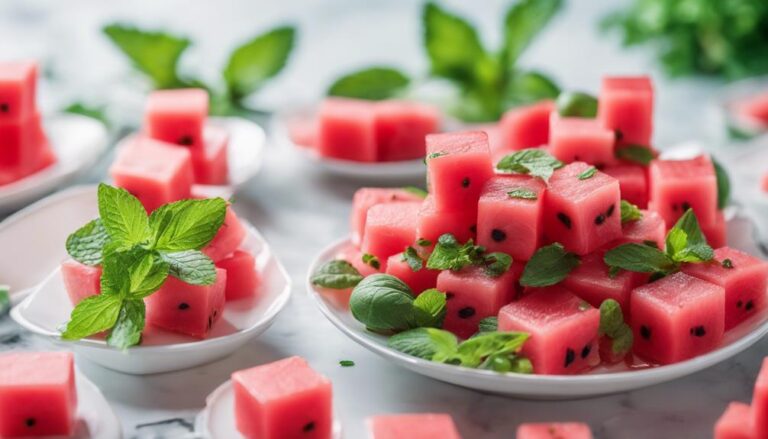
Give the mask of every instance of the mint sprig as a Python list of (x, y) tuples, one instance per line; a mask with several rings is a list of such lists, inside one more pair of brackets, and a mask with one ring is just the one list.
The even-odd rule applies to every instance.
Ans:
[(543, 179), (544, 181), (548, 181), (554, 171), (563, 167), (564, 163), (550, 155), (546, 150), (536, 148), (524, 149), (505, 156), (497, 164), (497, 169), (504, 172), (527, 174)]
[(527, 262), (520, 280), (520, 284), (524, 286), (537, 287), (542, 287), (551, 286), (557, 284), (566, 278), (570, 272), (580, 264), (580, 260), (578, 256), (572, 253), (566, 251), (560, 243), (555, 243), (550, 245), (539, 248)]
[(633, 334), (631, 329), (625, 321), (621, 308), (618, 302), (613, 299), (607, 299), (600, 304), (600, 316), (599, 335), (608, 337), (611, 341), (612, 351), (615, 356), (622, 356), (629, 352), (633, 343)]
[(621, 223), (624, 224), (636, 221), (641, 219), (643, 215), (640, 209), (635, 205), (625, 200), (621, 200), (620, 205)]
[(628, 145), (619, 147), (615, 151), (615, 156), (620, 159), (645, 166), (648, 166), (655, 157), (653, 151), (648, 147), (640, 145)]
[(312, 275), (310, 280), (313, 285), (325, 288), (338, 289), (345, 289), (354, 287), (362, 281), (363, 277), (355, 267), (345, 260), (332, 260), (318, 267)]
[(413, 247), (409, 246), (405, 250), (402, 255), (402, 260), (406, 262), (409, 266), (413, 272), (417, 272), (421, 270), (424, 266), (424, 261), (418, 253)]
[(476, 246), (471, 239), (463, 244), (459, 243), (457, 239), (451, 234), (443, 234), (439, 238), (433, 251), (430, 255), (427, 261), (427, 268), (435, 270), (444, 270), (459, 271), (465, 267), (477, 264), (481, 259), (484, 248), (480, 246)]

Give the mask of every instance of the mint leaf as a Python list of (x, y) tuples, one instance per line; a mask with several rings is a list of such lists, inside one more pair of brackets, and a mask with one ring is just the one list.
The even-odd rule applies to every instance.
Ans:
[(139, 248), (124, 252), (112, 252), (104, 260), (101, 281), (102, 293), (114, 294), (122, 297), (143, 298), (158, 290), (163, 284), (168, 275), (169, 267), (156, 253)]
[(510, 198), (515, 198), (531, 200), (537, 200), (538, 196), (535, 192), (525, 188), (519, 188), (510, 191), (507, 193)]
[(621, 223), (624, 224), (631, 222), (636, 221), (641, 219), (643, 215), (639, 208), (635, 205), (625, 200), (621, 200), (620, 204), (621, 218)]
[(371, 330), (378, 332), (396, 332), (414, 327), (415, 320), (414, 297), (409, 287), (399, 279), (387, 274), (375, 274), (365, 278), (353, 289), (349, 303), (351, 312), (355, 319), (366, 325)]
[(554, 285), (560, 282), (566, 278), (570, 272), (580, 264), (580, 260), (578, 256), (572, 253), (566, 252), (563, 246), (559, 243), (555, 243), (550, 245), (539, 248), (527, 263), (520, 280), (520, 285), (535, 287), (544, 287)]
[(361, 258), (363, 263), (370, 266), (375, 269), (378, 270), (380, 269), (381, 265), (379, 260), (376, 256), (371, 254), (367, 253), (363, 254)]
[(235, 49), (230, 56), (223, 73), (229, 94), (236, 100), (240, 99), (258, 90), (266, 81), (279, 73), (285, 66), (294, 45), (296, 30), (292, 27), (285, 26), (273, 29), (266, 33), (257, 36)]
[(224, 222), (228, 202), (221, 198), (211, 198), (209, 199), (188, 199), (164, 205), (155, 210), (149, 218), (149, 222), (154, 240), (154, 249), (171, 252), (189, 250), (199, 250), (209, 243), (215, 236)]
[(313, 285), (333, 289), (344, 289), (351, 288), (359, 284), (363, 280), (363, 276), (348, 262), (343, 260), (332, 260), (319, 267), (312, 275), (310, 280)]
[(596, 118), (598, 103), (597, 98), (587, 93), (581, 92), (563, 92), (557, 97), (556, 104), (558, 114), (563, 117)]
[(713, 157), (712, 161), (714, 168), (717, 182), (718, 198), (718, 209), (724, 209), (729, 204), (731, 191), (731, 185), (729, 176), (725, 168), (717, 161)]
[(618, 302), (612, 299), (607, 299), (601, 303), (600, 309), (600, 318), (599, 335), (608, 337), (612, 343), (612, 350), (615, 355), (623, 355), (629, 352), (633, 343), (633, 336), (631, 328), (625, 321), (621, 308)]
[(486, 357), (493, 355), (501, 355), (519, 352), (525, 342), (529, 338), (529, 334), (520, 332), (484, 332), (475, 336), (460, 343), (457, 349), (457, 356), (461, 361), (461, 365), (467, 367), (478, 367)]
[(117, 320), (107, 339), (107, 345), (123, 350), (138, 344), (141, 340), (142, 331), (145, 325), (145, 305), (143, 300), (139, 299), (129, 299), (123, 301)]
[(512, 263), (512, 257), (505, 253), (499, 252), (494, 252), (484, 256), (485, 272), (489, 277), (499, 277), (508, 271)]
[(665, 253), (658, 249), (650, 246), (634, 243), (629, 243), (618, 246), (606, 252), (604, 256), (604, 262), (610, 267), (615, 267), (629, 271), (645, 273), (657, 273), (666, 274), (670, 273), (676, 269), (675, 261), (669, 258)]
[(150, 236), (150, 229), (146, 211), (138, 199), (123, 189), (110, 186), (102, 183), (98, 187), (98, 207), (102, 225), (111, 239), (117, 244), (125, 248), (144, 243)]
[(186, 251), (168, 252), (161, 252), (160, 257), (169, 265), (169, 274), (182, 281), (192, 285), (211, 285), (215, 283), (217, 275), (215, 266), (212, 260), (206, 255), (198, 250), (184, 250)]
[(109, 236), (100, 219), (96, 219), (88, 223), (69, 236), (66, 241), (66, 245), (67, 253), (75, 260), (85, 265), (94, 266), (101, 265), (103, 256), (102, 250), (109, 240)]
[(523, 0), (515, 3), (508, 9), (504, 22), (504, 41), (502, 52), (503, 62), (508, 71), (512, 71), (520, 55), (533, 40), (534, 38), (559, 10), (562, 5), (562, 0)]
[(498, 330), (498, 317), (494, 316), (484, 318), (479, 322), (478, 327), (478, 332), (482, 333), (485, 332), (493, 332)]
[(477, 74), (476, 66), (489, 58), (482, 45), (475, 29), (461, 17), (449, 13), (433, 2), (429, 2), (425, 6), (422, 17), (424, 33), (424, 42), (433, 75), (453, 80), (461, 84), (467, 85), (474, 82)]
[(407, 186), (402, 188), (405, 191), (422, 198), (426, 198), (428, 196), (428, 192), (425, 190), (421, 188), (414, 186)]
[(418, 244), (416, 245), (423, 247), (427, 247), (432, 245), (432, 242), (429, 240), (423, 238), (419, 238), (416, 243)]
[(409, 266), (413, 272), (418, 272), (423, 268), (424, 262), (422, 258), (414, 248), (409, 246), (405, 250), (402, 255), (402, 260), (406, 262)]
[(78, 340), (91, 335), (104, 331), (113, 327), (117, 321), (122, 305), (122, 297), (115, 294), (106, 294), (104, 293), (89, 297), (80, 302), (71, 313), (70, 320), (61, 336), (65, 340)]
[(655, 157), (650, 148), (639, 145), (627, 145), (619, 147), (615, 150), (615, 156), (618, 158), (645, 166), (648, 166)]
[(578, 179), (580, 180), (584, 180), (588, 179), (592, 177), (596, 174), (597, 170), (594, 166), (591, 166), (585, 170), (578, 175)]
[(377, 66), (368, 68), (345, 75), (335, 81), (328, 90), (328, 95), (370, 100), (381, 100), (393, 98), (402, 93), (409, 84), (410, 80), (407, 75), (394, 68)]
[(390, 337), (388, 341), (389, 347), (409, 355), (428, 360), (437, 361), (436, 358), (449, 358), (455, 355), (458, 345), (458, 340), (451, 332), (434, 328), (416, 328), (396, 334)]
[(0, 285), (0, 316), (6, 315), (10, 311), (11, 307), (10, 298), (10, 290), (9, 286), (5, 285)]
[(416, 325), (420, 327), (432, 327), (441, 328), (446, 314), (446, 295), (442, 292), (436, 289), (429, 289), (418, 295), (413, 302), (413, 305), (416, 309)]
[(506, 86), (505, 97), (505, 104), (509, 106), (525, 105), (541, 101), (547, 99), (554, 99), (560, 94), (560, 90), (556, 83), (544, 73), (533, 71), (515, 72), (509, 76)]
[(439, 239), (433, 251), (427, 261), (427, 268), (435, 270), (445, 270), (458, 271), (467, 266), (475, 264), (480, 260), (480, 255), (484, 248), (474, 245), (471, 239), (465, 244), (460, 244), (452, 234), (443, 234)]
[(564, 164), (542, 149), (533, 148), (531, 149), (524, 149), (508, 155), (501, 159), (497, 165), (497, 169), (504, 172), (509, 172), (527, 174), (541, 178), (546, 181), (550, 178), (554, 170), (562, 168)]
[(75, 102), (62, 109), (63, 112), (67, 113), (80, 115), (94, 119), (100, 122), (106, 126), (110, 125), (109, 121), (106, 114), (106, 106), (89, 106), (81, 102)]
[(341, 367), (351, 367), (355, 366), (355, 362), (351, 360), (341, 360), (340, 359), (339, 364)]
[(697, 219), (692, 209), (688, 209), (680, 218), (675, 225), (669, 231), (666, 238), (666, 254), (673, 260), (677, 262), (704, 262), (712, 260), (714, 257), (713, 249), (708, 245), (706, 239), (701, 230)]
[(721, 266), (726, 269), (733, 269), (734, 267), (732, 260), (728, 258), (726, 258), (721, 262)]

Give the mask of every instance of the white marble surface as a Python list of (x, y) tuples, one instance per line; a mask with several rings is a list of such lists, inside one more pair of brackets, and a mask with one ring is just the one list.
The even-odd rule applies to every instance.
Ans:
[[(348, 340), (325, 320), (303, 290), (303, 279), (310, 260), (324, 245), (346, 233), (350, 198), (358, 183), (330, 178), (317, 173), (286, 150), (269, 145), (264, 170), (237, 199), (237, 210), (260, 228), (296, 282), (290, 304), (270, 330), (236, 355), (206, 366), (180, 372), (141, 377), (122, 375), (79, 360), (79, 366), (104, 392), (123, 421), (126, 437), (184, 437), (183, 422), (160, 436), (137, 425), (175, 418), (188, 422), (203, 405), (205, 396), (226, 379), (232, 371), (291, 355), (301, 355), (333, 380), (336, 410), (344, 425), (346, 438), (364, 438), (364, 417), (378, 413), (436, 411), (452, 413), (465, 438), (513, 438), (516, 426), (523, 421), (576, 420), (589, 422), (598, 438), (710, 438), (713, 424), (730, 400), (748, 401), (761, 358), (768, 352), (768, 339), (729, 361), (682, 380), (638, 391), (587, 400), (547, 402), (527, 401), (484, 394), (433, 381), (390, 365)], [(43, 87), (46, 107), (54, 108), (74, 96), (109, 97), (117, 108), (130, 108), (139, 100), (128, 89), (125, 62), (99, 37), (98, 26), (105, 21), (120, 19), (150, 26), (165, 26), (190, 35), (199, 42), (183, 65), (213, 78), (229, 45), (280, 22), (295, 22), (302, 27), (300, 43), (289, 69), (253, 101), (258, 105), (273, 108), (319, 96), (335, 74), (374, 62), (394, 63), (416, 73), (425, 67), (419, 46), (418, 1), (303, 0), (187, 2), (179, 0), (125, 2), (85, 0), (3, 0), (0, 11), (0, 58), (37, 57), (55, 67), (54, 80)], [(600, 16), (620, 2), (604, 0), (572, 2), (524, 58), (524, 65), (545, 69), (567, 87), (595, 90), (602, 74), (650, 71), (657, 79), (657, 142), (660, 147), (683, 140), (719, 141), (719, 131), (713, 125), (709, 108), (718, 84), (700, 80), (666, 82), (643, 51), (623, 51), (615, 40), (594, 30)], [(450, 5), (482, 24), (484, 38), (490, 44), (498, 43), (502, 8), (506, 1), (455, 2)], [(0, 349), (44, 349), (48, 346), (22, 332), (5, 317), (0, 323)], [(355, 360), (356, 367), (340, 368), (338, 360)], [(100, 166), (90, 178), (98, 179), (104, 168)]]

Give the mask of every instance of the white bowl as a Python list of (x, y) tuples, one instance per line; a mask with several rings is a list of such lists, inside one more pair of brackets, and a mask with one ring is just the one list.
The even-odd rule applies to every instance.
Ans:
[(78, 400), (78, 410), (77, 414), (78, 422), (74, 435), (68, 438), (73, 439), (122, 439), (122, 429), (120, 421), (111, 408), (108, 402), (97, 386), (90, 381), (84, 374), (77, 372), (75, 378)]
[[(339, 251), (352, 244), (347, 238), (333, 244), (322, 251), (310, 266), (307, 287), (323, 314), (342, 332), (357, 343), (386, 359), (415, 372), (442, 381), (477, 390), (507, 395), (536, 399), (563, 399), (587, 397), (636, 389), (668, 381), (694, 373), (727, 359), (746, 349), (768, 333), (768, 311), (754, 317), (728, 333), (721, 347), (713, 352), (675, 364), (635, 370), (630, 370), (622, 364), (610, 367), (602, 367), (587, 374), (562, 376), (544, 375), (505, 374), (432, 362), (402, 353), (387, 346), (387, 337), (370, 332), (352, 316), (348, 308), (339, 305), (339, 298), (334, 299), (332, 291), (321, 292), (311, 284), (311, 274), (322, 264), (335, 258)], [(750, 222), (743, 218), (738, 217), (728, 221), (729, 245), (754, 254), (759, 252), (752, 240)]]
[(82, 173), (91, 169), (105, 151), (108, 143), (108, 134), (104, 125), (96, 120), (83, 116), (71, 114), (60, 114), (43, 120), (44, 127), (52, 148), (56, 152), (57, 159), (56, 163), (34, 174), (9, 184), (0, 186), (0, 211), (6, 212), (16, 209), (61, 187)]
[[(195, 432), (205, 438), (212, 439), (239, 439), (244, 438), (236, 428), (234, 412), (234, 389), (231, 381), (226, 381), (206, 397), (206, 406), (200, 414), (196, 417), (195, 424)], [(336, 419), (333, 424), (333, 429), (332, 438), (339, 439), (342, 437), (341, 432), (341, 423)]]

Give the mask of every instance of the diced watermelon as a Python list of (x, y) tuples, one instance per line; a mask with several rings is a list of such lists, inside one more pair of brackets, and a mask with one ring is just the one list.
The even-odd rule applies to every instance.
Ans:
[(215, 262), (218, 262), (235, 251), (242, 243), (247, 233), (247, 229), (239, 219), (231, 205), (227, 207), (225, 219), (221, 227), (210, 243), (205, 247), (201, 251)]
[(754, 439), (758, 437), (753, 434), (751, 422), (752, 420), (752, 411), (749, 405), (738, 402), (733, 402), (728, 405), (726, 410), (715, 425), (714, 432), (714, 439)]
[(630, 309), (630, 295), (632, 291), (646, 276), (628, 271), (622, 271), (613, 277), (609, 276), (609, 270), (603, 259), (604, 251), (597, 251), (582, 257), (580, 265), (573, 270), (563, 282), (565, 287), (598, 309), (604, 300), (612, 299), (617, 301), (625, 315), (629, 315)]
[(761, 312), (766, 306), (766, 294), (768, 294), (768, 263), (741, 251), (728, 247), (723, 247), (715, 250), (715, 259), (712, 263), (698, 264), (686, 264), (683, 268), (683, 272), (690, 275), (723, 287), (725, 292), (725, 330), (731, 329), (749, 317)]
[(19, 437), (68, 436), (74, 433), (77, 408), (77, 395), (75, 383), (75, 373), (72, 352), (10, 352), (0, 355), (0, 437), (7, 438)]
[(477, 229), (477, 218), (475, 210), (438, 211), (435, 204), (435, 198), (430, 194), (424, 201), (420, 209), (418, 217), (417, 236), (427, 240), (434, 244), (441, 235), (448, 233), (453, 234), (459, 242), (464, 242), (475, 237)]
[(288, 135), (291, 141), (299, 147), (314, 148), (317, 142), (318, 127), (317, 120), (313, 117), (304, 117), (289, 121), (287, 127), (288, 131)]
[(585, 162), (602, 168), (615, 162), (614, 152), (615, 134), (612, 130), (603, 127), (595, 118), (561, 117), (555, 112), (551, 116), (550, 127), (549, 152), (554, 156), (565, 163), (577, 161)]
[(599, 98), (598, 113), (597, 117), (604, 127), (617, 132), (617, 139), (620, 144), (630, 145), (650, 146), (653, 128), (653, 90), (650, 78), (646, 76), (639, 76), (635, 77), (607, 77), (603, 79)]
[(372, 439), (462, 439), (450, 415), (426, 413), (428, 414), (415, 414), (381, 415), (372, 417), (368, 419), (369, 432)]
[[(478, 243), (486, 248), (490, 252), (503, 252), (509, 254), (515, 260), (528, 260), (540, 245), (541, 241), (545, 184), (541, 179), (523, 175), (495, 176), (485, 184), (478, 205), (477, 229)], [(528, 191), (534, 195), (535, 199), (511, 196), (510, 192), (517, 191)]]
[(436, 209), (440, 211), (454, 211), (463, 210), (475, 212), (480, 193), (486, 181), (491, 178), (494, 174), (488, 143), (487, 134), (481, 131), (469, 131), (427, 135), (426, 139), (427, 145), (427, 166), (429, 189), (434, 196)]
[(752, 402), (752, 425), (754, 429), (755, 438), (764, 438), (768, 437), (768, 358), (764, 358), (761, 368), (755, 383)]
[(602, 171), (618, 180), (620, 187), (622, 200), (623, 199), (643, 209), (647, 207), (648, 201), (648, 185), (646, 169), (642, 166), (636, 165), (618, 164), (620, 165), (606, 166)]
[(375, 109), (375, 130), (377, 149), (377, 161), (397, 161), (423, 158), (426, 154), (426, 147), (425, 138), (427, 134), (438, 132), (440, 121), (440, 114), (438, 109), (433, 106), (416, 102), (398, 101), (384, 101), (377, 103)]
[(384, 272), (387, 267), (388, 259), (383, 260), (376, 258), (375, 260), (363, 261), (363, 257), (364, 253), (354, 246), (350, 246), (341, 250), (336, 256), (337, 259), (341, 259), (348, 262), (364, 277), (374, 274)]
[(622, 243), (632, 243), (646, 244), (655, 243), (656, 248), (663, 249), (665, 245), (666, 229), (665, 222), (656, 212), (647, 210), (641, 210), (642, 216), (639, 220), (629, 222), (622, 224), (622, 230), (623, 236), (618, 240)]
[(18, 121), (31, 118), (37, 113), (36, 102), (37, 62), (17, 61), (15, 62), (0, 62), (0, 121), (4, 122), (13, 120)]
[(736, 103), (733, 108), (737, 115), (748, 120), (756, 122), (763, 125), (768, 125), (768, 92), (762, 92), (751, 96), (748, 98)]
[(413, 293), (417, 295), (426, 290), (436, 287), (438, 275), (441, 274), (439, 270), (426, 269), (425, 264), (418, 271), (414, 271), (403, 258), (403, 253), (390, 256), (386, 264), (386, 273), (394, 276), (398, 278), (408, 285)]
[(369, 101), (349, 99), (331, 98), (325, 100), (321, 106), (318, 116), (318, 124), (317, 151), (321, 156), (345, 160), (364, 162), (375, 162), (377, 157), (375, 126), (375, 104)]
[(567, 250), (582, 255), (587, 254), (620, 237), (622, 233), (620, 215), (620, 192), (618, 180), (599, 171), (585, 180), (579, 177), (589, 170), (591, 166), (581, 162), (575, 162), (556, 171), (550, 179), (548, 188), (545, 193), (544, 212), (544, 226), (545, 234), (551, 242), (558, 242), (564, 245)]
[(633, 349), (635, 353), (649, 360), (664, 364), (679, 362), (710, 351), (718, 346), (723, 338), (725, 321), (724, 314), (725, 293), (722, 287), (679, 272), (649, 284), (638, 287), (631, 293), (631, 324), (634, 335)]
[(579, 423), (526, 423), (519, 426), (517, 432), (516, 439), (592, 439), (593, 437), (590, 429), (587, 424)]
[(365, 224), (368, 211), (372, 206), (389, 202), (410, 201), (422, 201), (422, 197), (407, 190), (396, 188), (379, 188), (365, 187), (357, 190), (353, 197), (352, 209), (350, 221), (352, 234), (352, 242), (358, 246), (361, 242), (365, 228)]
[(502, 117), (499, 123), (500, 134), (502, 139), (503, 148), (510, 151), (537, 147), (548, 144), (550, 136), (550, 115), (555, 109), (555, 105), (553, 101), (548, 100), (521, 107), (517, 107), (507, 111)]
[(695, 158), (686, 160), (654, 160), (650, 166), (649, 189), (649, 208), (658, 212), (666, 223), (667, 227), (671, 228), (682, 215), (691, 207), (694, 211), (700, 224), (704, 226), (712, 224), (716, 221), (717, 205), (717, 183), (714, 168), (709, 157), (704, 154)]
[(44, 144), (40, 138), (40, 130), (41, 122), (39, 114), (33, 114), (27, 118), (18, 120), (8, 119), (0, 117), (0, 167), (13, 170), (22, 175), (28, 175), (34, 167), (36, 158), (40, 149)]
[(63, 282), (68, 295), (73, 305), (77, 304), (88, 297), (101, 293), (101, 287), (100, 283), (102, 270), (100, 266), (91, 266), (85, 265), (73, 260), (66, 260), (61, 265), (61, 273)]
[(145, 130), (148, 136), (152, 138), (177, 145), (185, 146), (194, 149), (202, 149), (204, 145), (203, 132), (209, 109), (209, 100), (208, 93), (203, 89), (192, 88), (188, 89), (162, 90), (154, 91), (148, 96), (145, 112)]
[(282, 360), (233, 373), (232, 378), (235, 396), (235, 418), (238, 431), (248, 439), (331, 439), (333, 420), (332, 397), (332, 386), (329, 380), (312, 369), (302, 357), (291, 357)]
[(385, 261), (392, 255), (404, 251), (406, 247), (416, 242), (416, 230), (421, 202), (410, 202), (396, 202), (376, 205), (370, 208), (367, 215), (363, 240), (361, 248), (363, 252), (376, 256), (381, 261)]
[(251, 298), (256, 296), (259, 283), (259, 277), (254, 256), (248, 251), (237, 250), (232, 255), (225, 258), (216, 263), (216, 266), (226, 271), (226, 277), (225, 296), (227, 301), (245, 298)]
[(600, 316), (599, 311), (572, 293), (562, 286), (555, 286), (542, 289), (536, 289), (525, 295), (519, 300), (510, 303), (502, 308), (498, 315), (498, 328), (502, 331), (519, 331), (529, 333), (530, 337), (522, 347), (522, 354), (531, 360), (535, 373), (551, 375), (556, 374), (572, 374), (581, 372), (599, 363), (598, 334)]
[(227, 273), (224, 269), (216, 268), (216, 279), (213, 285), (191, 285), (177, 279), (170, 275), (161, 288), (145, 299), (147, 324), (166, 330), (199, 338), (205, 338), (213, 326), (222, 315), (225, 301), (225, 291), (227, 280)]
[(722, 211), (718, 210), (715, 217), (715, 222), (711, 224), (706, 224), (700, 225), (702, 232), (707, 240), (708, 244), (714, 248), (724, 247), (727, 243), (727, 225)]
[(138, 198), (149, 212), (164, 204), (184, 199), (190, 198), (193, 175), (191, 156), (188, 150), (141, 136), (133, 137), (119, 152), (110, 169), (110, 173), (116, 186), (123, 188)]
[(198, 150), (193, 150), (192, 155), (192, 159), (195, 183), (211, 185), (220, 185), (227, 184), (229, 179), (228, 152), (229, 134), (226, 129), (217, 126), (209, 125), (204, 128), (204, 144), (202, 148)]

